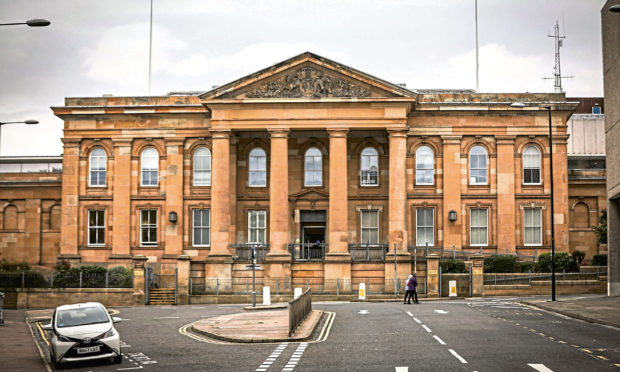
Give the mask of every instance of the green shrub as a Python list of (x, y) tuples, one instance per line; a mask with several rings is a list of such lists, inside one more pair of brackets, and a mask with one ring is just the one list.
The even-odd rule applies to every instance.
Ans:
[(108, 270), (109, 283), (109, 287), (114, 288), (131, 288), (133, 284), (132, 281), (132, 270), (127, 269), (122, 266), (116, 266)]
[(592, 265), (595, 266), (607, 266), (607, 254), (597, 254), (593, 256)]
[[(571, 258), (567, 252), (559, 252), (555, 254), (555, 271), (558, 272), (566, 271), (570, 271), (571, 266)], [(540, 255), (537, 267), (537, 271), (542, 272), (551, 272), (551, 253), (547, 252)]]
[(496, 255), (485, 258), (484, 263), (484, 273), (514, 273), (519, 272), (518, 264), (515, 256), (507, 255)]
[(592, 231), (597, 235), (599, 244), (607, 244), (607, 211), (608, 210), (604, 209), (601, 211), (601, 215), (598, 220), (598, 225), (592, 226)]
[(574, 250), (571, 255), (573, 259), (576, 263), (578, 265), (580, 265), (583, 261), (585, 257), (585, 252), (578, 250)]
[(536, 266), (534, 262), (520, 262), (519, 264), (520, 272), (523, 273), (532, 272), (536, 271)]
[(82, 275), (82, 288), (105, 288), (105, 278), (106, 268), (93, 265), (91, 266), (74, 267), (67, 270), (63, 268), (63, 269), (54, 275), (54, 287), (61, 288), (80, 288), (80, 272)]
[(41, 288), (48, 287), (48, 283), (44, 275), (38, 272), (32, 271), (23, 271), (23, 279), (22, 276), (22, 271), (0, 271), (0, 288), (22, 288), (22, 283), (24, 288)]
[(445, 274), (450, 273), (466, 273), (468, 272), (465, 265), (464, 261), (457, 259), (443, 259), (438, 262), (441, 268), (441, 272)]
[(10, 272), (19, 271), (29, 271), (30, 269), (30, 265), (24, 262), (18, 263), (11, 263), (6, 260), (7, 259), (2, 259), (0, 262), (0, 271), (6, 271)]

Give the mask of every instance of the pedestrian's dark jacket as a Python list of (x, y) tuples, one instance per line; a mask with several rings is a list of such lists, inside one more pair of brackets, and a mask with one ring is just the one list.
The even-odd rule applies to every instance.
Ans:
[(407, 285), (409, 288), (409, 290), (414, 290), (417, 286), (417, 281), (416, 277), (412, 277), (408, 282)]

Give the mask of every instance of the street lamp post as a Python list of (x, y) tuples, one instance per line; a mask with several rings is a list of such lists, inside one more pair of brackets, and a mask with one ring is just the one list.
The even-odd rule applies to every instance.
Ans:
[(0, 26), (24, 25), (28, 25), (30, 27), (43, 27), (48, 26), (52, 23), (51, 22), (45, 19), (32, 19), (25, 22), (9, 23), (1, 23)]
[(1, 129), (2, 125), (13, 124), (19, 124), (21, 123), (29, 125), (35, 125), (39, 123), (37, 120), (26, 120), (24, 121), (18, 121), (4, 122), (0, 122), (0, 156), (1, 154)]
[[(550, 209), (551, 217), (550, 221), (551, 227), (551, 259), (552, 281), (552, 301), (556, 300), (555, 260), (555, 245), (554, 232), (555, 228), (554, 221), (554, 204), (553, 161), (553, 150), (552, 127), (552, 109), (551, 105), (546, 106), (540, 106), (548, 111), (548, 134), (549, 148), (550, 170)], [(514, 102), (509, 106), (521, 108), (526, 107), (526, 104), (519, 102)]]

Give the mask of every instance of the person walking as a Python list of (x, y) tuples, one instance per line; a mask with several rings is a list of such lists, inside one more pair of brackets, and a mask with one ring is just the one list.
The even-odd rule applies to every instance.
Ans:
[(417, 287), (417, 279), (414, 273), (413, 275), (411, 275), (409, 280), (410, 296), (410, 301), (413, 297), (414, 301), (414, 304), (419, 304), (418, 300)]
[(409, 275), (409, 276), (406, 282), (405, 291), (404, 304), (411, 304), (412, 293), (411, 288), (412, 290), (412, 284), (411, 280), (413, 277), (413, 275)]

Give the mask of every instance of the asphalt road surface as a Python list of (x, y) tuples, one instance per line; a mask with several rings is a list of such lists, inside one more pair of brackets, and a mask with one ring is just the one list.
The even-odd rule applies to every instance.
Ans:
[[(124, 343), (124, 363), (94, 362), (67, 365), (65, 370), (86, 371), (286, 371), (471, 371), (620, 371), (620, 330), (564, 317), (519, 304), (517, 299), (484, 299), (425, 302), (419, 305), (405, 305), (401, 303), (314, 303), (313, 307), (327, 312), (310, 340), (304, 343), (230, 344), (192, 334), (185, 327), (201, 318), (243, 311), (240, 305), (155, 306), (139, 308), (117, 308), (123, 321), (116, 326)], [(34, 333), (48, 359), (47, 346), (41, 332), (35, 326)]]

